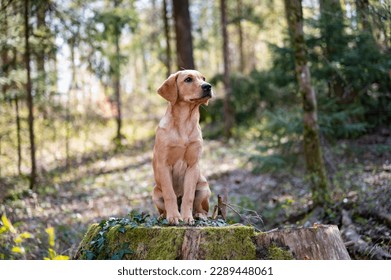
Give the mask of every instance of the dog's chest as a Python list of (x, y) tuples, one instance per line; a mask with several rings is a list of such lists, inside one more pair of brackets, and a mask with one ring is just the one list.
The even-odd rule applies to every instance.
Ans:
[(185, 135), (173, 134), (170, 142), (168, 146), (168, 164), (172, 166), (179, 161), (185, 161), (188, 165), (192, 165), (197, 162), (201, 155), (202, 151), (202, 138), (199, 134), (195, 134)]

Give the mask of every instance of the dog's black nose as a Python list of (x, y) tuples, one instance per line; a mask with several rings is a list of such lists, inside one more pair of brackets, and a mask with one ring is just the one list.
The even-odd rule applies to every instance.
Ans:
[(209, 83), (203, 83), (201, 86), (201, 87), (203, 90), (204, 91), (210, 91), (212, 87)]

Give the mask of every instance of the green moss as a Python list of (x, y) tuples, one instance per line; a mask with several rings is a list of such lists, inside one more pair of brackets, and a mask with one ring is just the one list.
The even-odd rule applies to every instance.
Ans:
[[(181, 258), (184, 235), (189, 228), (185, 227), (148, 227), (142, 226), (136, 227), (129, 225), (125, 226), (119, 225), (111, 226), (105, 232), (100, 225), (96, 224), (90, 226), (79, 248), (76, 259), (120, 259), (169, 260)], [(239, 226), (228, 226), (224, 227), (201, 227), (193, 228), (200, 231), (200, 239), (198, 251), (198, 257), (204, 259), (243, 259), (245, 260), (256, 259), (256, 248), (253, 240), (255, 233), (253, 227)]]
[(216, 228), (202, 228), (202, 242), (200, 245), (200, 249), (205, 252), (205, 259), (211, 260), (230, 259), (236, 259), (249, 260), (256, 259), (256, 247), (252, 240), (255, 233), (253, 227), (239, 226), (234, 227)]
[(75, 259), (82, 259), (84, 260), (93, 258), (92, 253), (92, 248), (91, 243), (93, 240), (98, 234), (100, 230), (99, 224), (95, 223), (95, 224), (90, 225), (88, 229), (79, 246), (78, 252), (76, 254)]
[(163, 228), (157, 227), (151, 228), (141, 227), (133, 228), (126, 226), (124, 234), (118, 231), (119, 225), (110, 229), (107, 235), (107, 241), (109, 245), (109, 253), (112, 255), (119, 250), (121, 250), (123, 244), (129, 244), (129, 248), (135, 253), (131, 254), (124, 255), (125, 259), (165, 260), (176, 259), (179, 255), (183, 241), (185, 230), (185, 228), (175, 227), (169, 227)]
[(268, 259), (271, 260), (293, 260), (294, 258), (291, 252), (287, 249), (285, 249), (274, 244), (273, 245), (272, 243), (268, 249)]

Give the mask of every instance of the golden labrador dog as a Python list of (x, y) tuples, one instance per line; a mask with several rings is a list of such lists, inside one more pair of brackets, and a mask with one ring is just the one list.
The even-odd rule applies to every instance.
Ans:
[(158, 93), (169, 102), (165, 115), (161, 120), (157, 129), (153, 154), (153, 166), (155, 182), (152, 198), (161, 216), (166, 218), (170, 224), (178, 224), (180, 220), (188, 224), (194, 224), (194, 217), (206, 220), (209, 206), (210, 189), (207, 181), (200, 171), (199, 162), (202, 151), (203, 140), (199, 122), (200, 115), (198, 107), (202, 104), (206, 104), (213, 95), (211, 84), (205, 82), (205, 77), (196, 70), (183, 70), (171, 75), (158, 89)]

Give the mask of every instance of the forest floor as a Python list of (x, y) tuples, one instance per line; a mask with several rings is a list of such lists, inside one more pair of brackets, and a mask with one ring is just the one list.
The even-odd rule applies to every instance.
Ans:
[[(314, 222), (338, 224), (351, 257), (355, 259), (366, 259), (391, 258), (391, 130), (382, 130), (375, 134), (362, 137), (358, 139), (341, 141), (325, 149), (325, 157), (330, 176), (333, 204), (319, 214), (312, 211), (311, 198), (309, 186), (304, 179), (304, 166), (299, 162), (293, 169), (269, 174), (254, 174), (252, 165), (248, 160), (248, 156), (255, 147), (255, 143), (234, 141), (227, 143), (214, 140), (205, 140), (203, 157), (201, 167), (209, 181), (212, 192), (212, 208), (216, 203), (217, 194), (228, 194), (228, 202), (235, 211), (228, 210), (230, 220), (254, 225), (259, 230), (266, 231), (276, 228), (304, 226), (311, 226)], [(68, 171), (63, 167), (55, 167), (51, 170), (46, 170), (47, 175), (41, 178), (41, 185), (37, 192), (26, 192), (10, 179), (0, 181), (0, 200), (3, 205), (0, 209), (14, 225), (15, 231), (6, 239), (8, 243), (0, 249), (5, 258), (13, 258), (42, 259), (48, 256), (49, 242), (45, 228), (54, 227), (56, 235), (55, 251), (59, 254), (73, 256), (89, 224), (111, 217), (123, 217), (135, 209), (157, 215), (151, 200), (151, 191), (153, 187), (153, 174), (151, 166), (153, 139), (147, 139), (117, 152), (113, 150), (104, 150), (74, 158)], [(33, 237), (16, 244), (15, 237), (26, 230)], [(18, 245), (23, 246), (25, 253), (10, 253), (12, 247)]]

